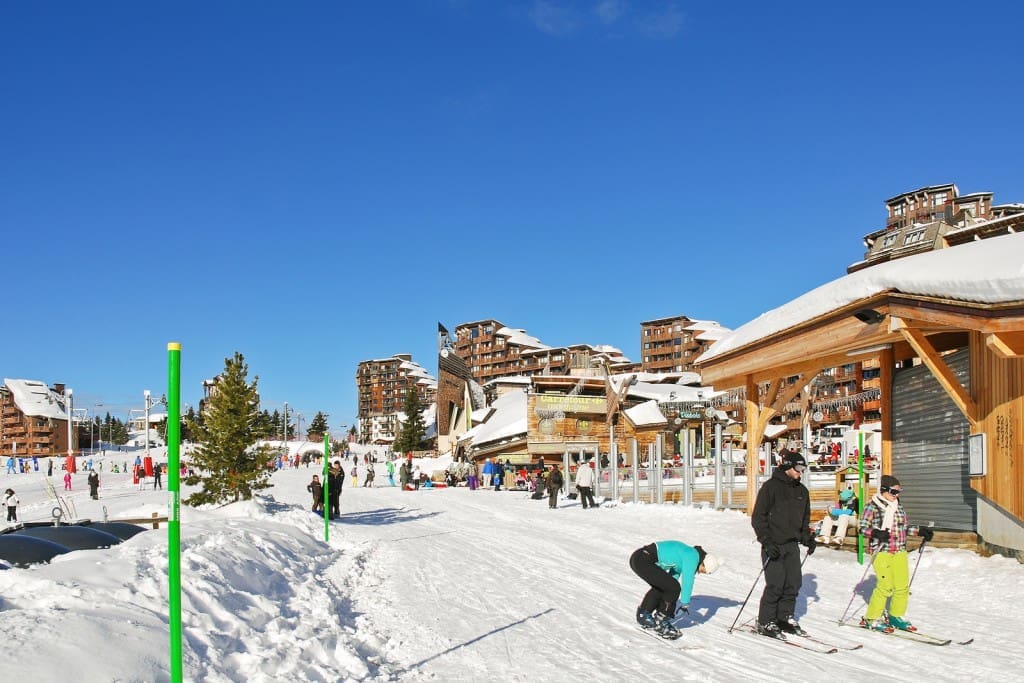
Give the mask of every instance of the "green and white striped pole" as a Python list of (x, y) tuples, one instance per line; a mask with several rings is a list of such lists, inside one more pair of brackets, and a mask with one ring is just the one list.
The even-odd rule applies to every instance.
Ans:
[(329, 503), (328, 478), (329, 444), (329, 436), (326, 430), (324, 434), (323, 483), (323, 508), (324, 530), (324, 538), (325, 542), (329, 542)]
[(168, 466), (168, 584), (170, 647), (170, 679), (172, 683), (182, 683), (182, 633), (181, 604), (179, 495), (180, 487), (180, 366), (181, 344), (176, 341), (167, 344), (168, 354), (168, 379), (167, 406), (168, 410), (166, 427)]

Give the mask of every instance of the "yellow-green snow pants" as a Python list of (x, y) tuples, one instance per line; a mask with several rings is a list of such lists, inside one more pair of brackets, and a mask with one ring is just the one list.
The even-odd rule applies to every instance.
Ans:
[(875, 554), (873, 565), (877, 579), (877, 584), (871, 596), (865, 616), (868, 621), (881, 617), (887, 601), (891, 597), (891, 603), (889, 607), (889, 615), (901, 618), (906, 612), (909, 594), (909, 581), (908, 558), (906, 549), (895, 553), (881, 551)]

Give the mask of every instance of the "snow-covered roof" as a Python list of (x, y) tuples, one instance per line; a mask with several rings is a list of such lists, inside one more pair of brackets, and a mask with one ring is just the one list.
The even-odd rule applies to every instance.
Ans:
[(472, 444), (479, 445), (508, 438), (521, 437), (525, 438), (527, 431), (527, 394), (516, 391), (507, 394), (495, 400), (491, 407), (493, 411), (485, 422), (465, 434), (472, 434)]
[(533, 382), (530, 377), (522, 375), (502, 377), (489, 380), (483, 384), (484, 387), (501, 385), (529, 385)]
[(10, 379), (4, 378), (4, 384), (11, 393), (15, 403), (20, 411), (27, 416), (52, 418), (66, 420), (65, 397), (51, 390), (45, 383), (33, 380)]
[(825, 284), (777, 308), (762, 314), (719, 340), (695, 362), (702, 363), (855, 302), (886, 292), (893, 292), (988, 304), (1024, 301), (1024, 232), (972, 242), (950, 248), (927, 252), (884, 263), (849, 274)]
[(499, 329), (496, 333), (497, 334), (508, 338), (509, 343), (515, 344), (526, 347), (541, 349), (551, 348), (542, 343), (536, 338), (528, 334), (522, 329), (513, 329), (506, 326)]
[(701, 341), (715, 341), (721, 339), (731, 332), (728, 328), (720, 327), (716, 327), (700, 332), (695, 338)]
[(691, 319), (690, 323), (682, 329), (687, 331), (700, 330), (705, 330), (711, 328), (722, 327), (717, 321), (705, 320), (695, 320)]
[(651, 400), (625, 410), (624, 412), (632, 423), (638, 427), (659, 425), (663, 425), (667, 424), (667, 420), (659, 408), (657, 401)]

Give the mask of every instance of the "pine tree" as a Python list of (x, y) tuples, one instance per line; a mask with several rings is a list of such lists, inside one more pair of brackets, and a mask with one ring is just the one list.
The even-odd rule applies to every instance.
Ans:
[(203, 422), (191, 425), (197, 445), (191, 457), (194, 473), (184, 479), (186, 484), (203, 487), (184, 501), (190, 505), (197, 505), (250, 499), (255, 492), (270, 486), (268, 462), (272, 456), (267, 448), (254, 448), (258, 437), (255, 430), (258, 414), (257, 378), (250, 384), (247, 380), (248, 367), (241, 353), (235, 352), (233, 357), (225, 359), (225, 367), (217, 382), (216, 392), (212, 393), (205, 406)]
[(403, 411), (406, 416), (406, 421), (402, 425), (393, 447), (396, 452), (405, 452), (423, 449), (426, 430), (422, 414), (423, 408), (417, 392), (414, 388), (410, 388), (406, 394), (403, 406)]
[(316, 442), (322, 441), (324, 434), (328, 431), (328, 426), (326, 417), (323, 413), (318, 411), (312, 420), (307, 431), (307, 436), (308, 440)]

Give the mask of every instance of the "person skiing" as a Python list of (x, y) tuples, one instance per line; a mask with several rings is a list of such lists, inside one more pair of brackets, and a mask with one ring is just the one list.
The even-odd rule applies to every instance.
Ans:
[(363, 487), (374, 487), (373, 482), (375, 477), (375, 473), (374, 468), (372, 463), (368, 463), (366, 467), (367, 467), (365, 479)]
[[(864, 508), (859, 529), (870, 545), (876, 545), (872, 562), (877, 577), (877, 581), (865, 614), (860, 623), (862, 627), (889, 633), (895, 630), (915, 631), (916, 627), (905, 619), (909, 596), (909, 576), (906, 543), (908, 535), (907, 516), (898, 498), (904, 490), (896, 477), (889, 475), (881, 475), (879, 491)], [(933, 529), (926, 527), (921, 527), (915, 532), (927, 542), (933, 538)], [(888, 601), (890, 606), (887, 613), (885, 608)]]
[(12, 488), (7, 488), (5, 492), (3, 503), (7, 511), (7, 522), (17, 522), (17, 507), (20, 502)]
[(153, 489), (158, 489), (156, 488), (162, 489), (162, 466), (158, 465), (154, 467), (154, 480)]
[(340, 516), (340, 499), (345, 477), (340, 460), (335, 460), (331, 465), (329, 470), (325, 478), (325, 482), (328, 488), (328, 504), (329, 508), (327, 512), (329, 519), (334, 519)]
[(643, 629), (655, 629), (659, 636), (670, 639), (678, 638), (681, 633), (674, 623), (677, 612), (676, 603), (681, 602), (679, 610), (689, 615), (689, 606), (696, 573), (712, 574), (720, 565), (718, 558), (709, 554), (700, 546), (691, 546), (675, 540), (665, 540), (646, 545), (634, 551), (629, 560), (630, 568), (650, 586), (637, 609), (636, 620)]
[(87, 481), (90, 491), (91, 498), (98, 499), (98, 490), (100, 483), (100, 479), (97, 472), (95, 470), (91, 470), (88, 476)]
[(311, 510), (315, 512), (318, 511), (323, 512), (323, 488), (318, 475), (314, 474), (312, 477), (312, 481), (307, 485), (307, 491), (312, 494), (312, 506)]
[(64, 484), (64, 490), (72, 490), (72, 479), (70, 471), (66, 471), (63, 478)]
[(353, 487), (357, 486), (358, 482), (358, 472), (357, 465), (354, 463), (351, 469), (352, 485)]
[(396, 485), (394, 479), (395, 466), (393, 461), (388, 460), (386, 464), (387, 474), (390, 486), (394, 487)]
[(750, 522), (762, 547), (762, 561), (766, 583), (760, 603), (756, 629), (759, 634), (784, 639), (783, 633), (806, 635), (794, 616), (796, 601), (802, 582), (801, 559), (798, 543), (805, 544), (809, 556), (815, 551), (816, 543), (810, 532), (810, 498), (808, 489), (801, 483), (801, 477), (807, 466), (804, 458), (799, 452), (787, 450), (780, 454), (781, 460), (770, 479), (764, 483), (758, 493)]

